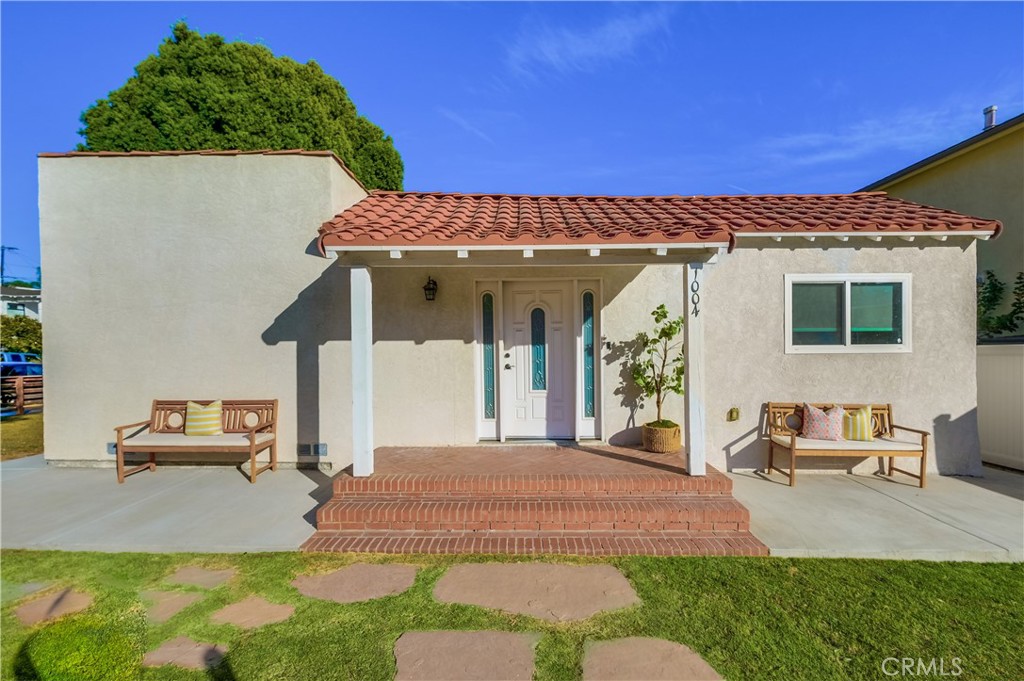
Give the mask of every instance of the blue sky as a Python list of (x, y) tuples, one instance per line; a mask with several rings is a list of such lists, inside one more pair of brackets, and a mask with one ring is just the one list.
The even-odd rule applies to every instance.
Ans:
[(708, 194), (848, 192), (981, 131), (983, 107), (998, 104), (1000, 122), (1024, 111), (1024, 3), (478, 3), (2, 3), (1, 7), (2, 242), (21, 250), (8, 256), (8, 276), (31, 278), (38, 263), (36, 153), (74, 148), (81, 111), (131, 76), (135, 65), (157, 49), (175, 21), (183, 18), (199, 31), (268, 45), (277, 55), (318, 62), (345, 86), (359, 110), (393, 136), (406, 165), (406, 189), (481, 192), (620, 194)]

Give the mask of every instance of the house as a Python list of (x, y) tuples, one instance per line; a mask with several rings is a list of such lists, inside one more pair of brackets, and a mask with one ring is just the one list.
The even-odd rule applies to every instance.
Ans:
[(41, 320), (41, 289), (15, 286), (4, 286), (0, 287), (0, 314), (7, 316), (26, 316), (33, 319)]
[(999, 220), (1004, 227), (1000, 240), (980, 243), (977, 250), (979, 276), (990, 270), (1008, 287), (1003, 309), (1009, 306), (1009, 293), (1018, 274), (1024, 271), (1024, 152), (1024, 113), (999, 124), (995, 124), (996, 106), (985, 109), (985, 126), (982, 132), (868, 185), (859, 191), (883, 191), (906, 200), (941, 207), (971, 215), (983, 215)]
[[(867, 186), (862, 191), (882, 190), (905, 199), (976, 215), (984, 215), (1000, 220), (1004, 228), (998, 241), (980, 243), (977, 250), (979, 279), (990, 270), (1007, 288), (999, 313), (1008, 311), (1016, 278), (1024, 269), (1024, 113), (999, 124), (995, 122), (995, 106), (985, 109), (985, 126), (982, 132)], [(1018, 335), (978, 343), (978, 362), (979, 420), (983, 461), (1024, 471), (1024, 428), (1020, 416), (1024, 411), (1024, 337)]]
[[(931, 470), (949, 474), (978, 474), (974, 338), (976, 243), (997, 236), (1001, 224), (872, 192), (841, 195), (577, 197), (367, 191), (331, 152), (275, 152), (41, 153), (39, 163), (42, 266), (57, 294), (48, 302), (46, 459), (56, 465), (109, 465), (113, 426), (144, 417), (153, 398), (279, 397), (281, 462), (372, 475), (377, 447), (462, 445), (529, 438), (638, 442), (638, 426), (654, 417), (630, 381), (627, 359), (633, 336), (651, 325), (650, 311), (662, 303), (686, 320), (686, 395), (667, 402), (665, 415), (683, 423), (688, 472), (764, 467), (763, 406), (770, 400), (892, 403), (898, 422), (932, 432)], [(841, 465), (874, 471), (878, 462), (866, 459)]]

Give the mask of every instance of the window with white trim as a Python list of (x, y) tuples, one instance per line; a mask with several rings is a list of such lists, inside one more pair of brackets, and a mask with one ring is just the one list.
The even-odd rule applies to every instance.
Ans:
[(790, 274), (785, 276), (785, 350), (787, 354), (814, 353), (891, 353), (911, 351), (911, 274)]

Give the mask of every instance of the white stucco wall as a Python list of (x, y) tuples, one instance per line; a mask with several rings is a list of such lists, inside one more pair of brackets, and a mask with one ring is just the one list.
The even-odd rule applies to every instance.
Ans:
[[(636, 410), (636, 392), (632, 383), (624, 383), (619, 347), (651, 324), (650, 312), (663, 301), (674, 316), (682, 314), (682, 266), (653, 267), (503, 268), (439, 268), (432, 270), (416, 268), (374, 269), (374, 323), (375, 437), (377, 446), (473, 444), (477, 441), (474, 353), (476, 302), (476, 281), (506, 279), (602, 279), (603, 291), (601, 362), (602, 392), (605, 408), (604, 437), (616, 443), (639, 442), (637, 426), (654, 418), (653, 403)], [(674, 397), (665, 404), (665, 416), (682, 423), (682, 400)], [(436, 280), (440, 288), (435, 302), (425, 302), (422, 288), (429, 275)]]
[[(298, 462), (300, 444), (327, 443), (327, 459), (300, 459), (340, 469), (351, 463), (349, 271), (314, 254), (312, 241), (320, 224), (365, 194), (329, 157), (247, 155), (114, 158), (42, 158), (39, 163), (42, 258), (47, 277), (45, 458), (59, 464), (112, 463), (105, 444), (114, 440), (113, 426), (147, 418), (152, 398), (279, 398), (280, 459)], [(720, 468), (757, 468), (765, 465), (760, 413), (765, 401), (891, 401), (898, 423), (933, 431), (932, 471), (973, 474), (979, 471), (974, 342), (974, 244), (957, 237), (941, 244), (862, 245), (741, 248), (708, 267), (702, 301), (705, 324), (709, 463)], [(456, 445), (476, 442), (475, 305), (477, 279), (602, 279), (601, 392), (604, 408), (603, 437), (617, 444), (638, 441), (637, 426), (653, 418), (653, 407), (635, 411), (636, 391), (623, 368), (620, 346), (651, 325), (650, 311), (664, 301), (674, 316), (682, 313), (682, 266), (647, 267), (378, 268), (373, 271), (375, 445)], [(913, 274), (913, 353), (887, 355), (784, 355), (783, 274), (807, 272), (904, 272)], [(440, 284), (437, 301), (426, 303), (421, 289), (429, 274)], [(682, 423), (682, 399), (669, 399), (664, 415)], [(741, 420), (731, 423), (724, 419), (730, 406), (741, 407)], [(820, 467), (849, 467), (847, 460), (831, 460)]]
[[(892, 403), (895, 423), (932, 432), (929, 470), (950, 474), (980, 475), (975, 366), (975, 245), (971, 239), (960, 238), (921, 247), (913, 244), (823, 248), (810, 244), (794, 247), (764, 244), (764, 249), (740, 248), (709, 268), (703, 298), (705, 312), (708, 386), (709, 463), (719, 468), (738, 469), (763, 468), (766, 463), (766, 444), (757, 435), (763, 430), (763, 405), (769, 401)], [(784, 354), (784, 275), (788, 273), (856, 273), (912, 273), (912, 352), (899, 354)], [(806, 468), (876, 470), (878, 459), (857, 459), (800, 460)], [(733, 406), (741, 408), (741, 420), (728, 423), (726, 413)]]
[(112, 462), (105, 445), (114, 440), (113, 426), (147, 418), (153, 398), (279, 398), (280, 460), (296, 462), (299, 443), (338, 441), (348, 436), (348, 410), (326, 407), (324, 396), (336, 398), (334, 385), (316, 386), (320, 373), (345, 381), (350, 369), (346, 344), (330, 342), (344, 333), (348, 323), (332, 303), (346, 275), (310, 252), (319, 224), (366, 194), (330, 157), (241, 155), (230, 156), (110, 157), (43, 158), (39, 160), (41, 255), (47, 283), (45, 456), (58, 463)]

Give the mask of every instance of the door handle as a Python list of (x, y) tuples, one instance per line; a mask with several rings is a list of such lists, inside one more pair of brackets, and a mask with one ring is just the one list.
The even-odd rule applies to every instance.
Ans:
[(513, 365), (506, 363), (504, 366), (505, 369), (508, 370), (513, 368)]

